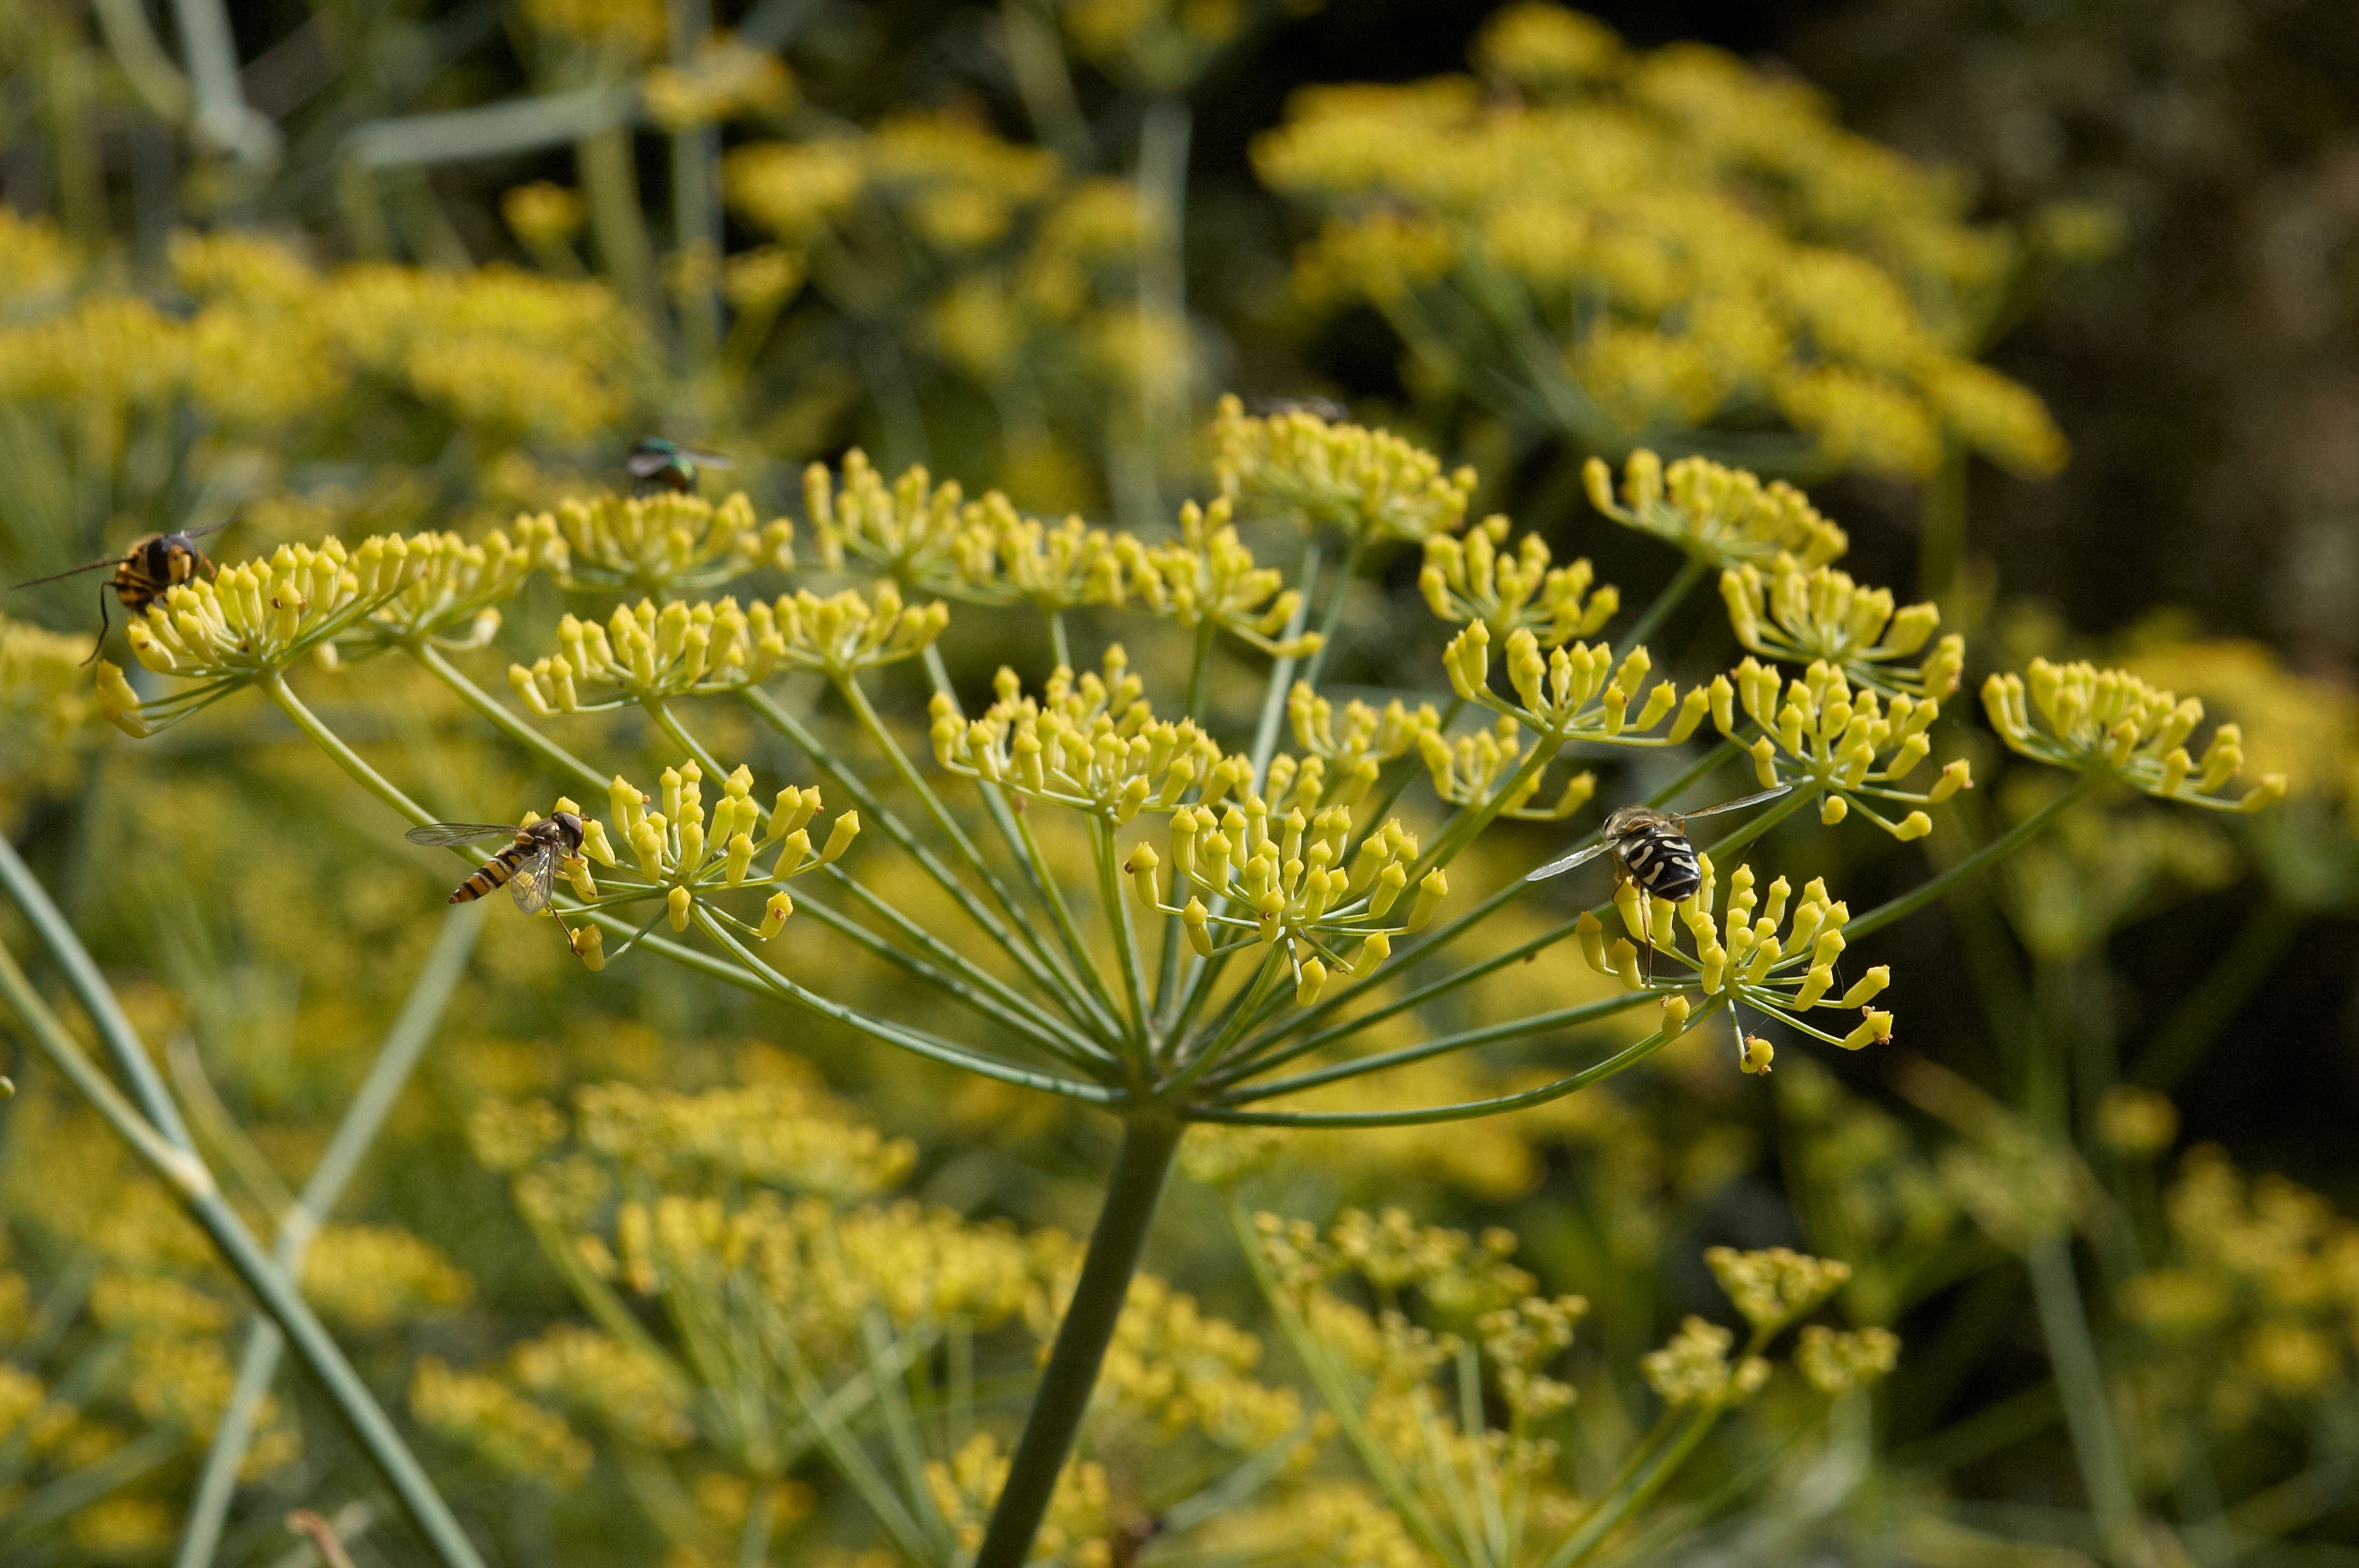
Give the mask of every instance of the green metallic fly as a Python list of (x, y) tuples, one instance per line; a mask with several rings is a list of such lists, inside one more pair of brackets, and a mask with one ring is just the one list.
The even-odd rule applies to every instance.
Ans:
[(689, 448), (661, 437), (642, 438), (626, 459), (626, 470), (643, 489), (665, 488), (682, 492), (693, 492), (697, 488), (701, 468), (726, 469), (734, 465), (728, 457)]

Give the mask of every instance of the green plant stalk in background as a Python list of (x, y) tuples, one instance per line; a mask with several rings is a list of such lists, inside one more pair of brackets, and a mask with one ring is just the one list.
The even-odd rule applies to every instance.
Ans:
[[(208, 1236), (325, 1390), (354, 1437), (385, 1478), (444, 1568), (484, 1568), (483, 1561), (426, 1474), (332, 1337), (276, 1261), (262, 1249), (229, 1205), (188, 1140), (142, 1047), (99, 980), (105, 1003), (87, 1010), (118, 1065), (136, 1062), (142, 1070), (126, 1073), (147, 1100), (164, 1108), (179, 1136), (167, 1136), (87, 1060), (10, 955), (0, 948), (0, 995), (39, 1048), (169, 1188)], [(81, 944), (8, 844), (0, 839), (0, 881), (48, 950), (71, 977), (97, 975)]]

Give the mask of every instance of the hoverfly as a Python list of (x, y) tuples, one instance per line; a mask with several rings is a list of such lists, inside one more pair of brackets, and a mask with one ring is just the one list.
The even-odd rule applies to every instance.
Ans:
[(578, 854), (584, 838), (583, 820), (572, 813), (560, 811), (547, 818), (525, 826), (449, 823), (431, 824), (410, 829), (405, 836), (410, 842), (427, 847), (443, 847), (505, 838), (513, 841), (478, 869), (449, 895), (448, 903), (475, 901), (504, 884), (508, 886), (517, 906), (530, 915), (549, 907), (554, 890), (556, 870), (560, 860)]
[(1614, 857), (1616, 887), (1624, 881), (1635, 881), (1644, 893), (1675, 903), (1694, 894), (1702, 881), (1694, 849), (1684, 834), (1684, 824), (1690, 820), (1754, 806), (1788, 793), (1794, 785), (1789, 784), (1690, 812), (1676, 814), (1640, 805), (1619, 807), (1605, 817), (1599, 842), (1547, 863), (1527, 875), (1526, 881), (1546, 881), (1610, 851)]
[[(234, 518), (204, 527), (165, 534), (151, 534), (135, 541), (122, 556), (97, 560), (68, 570), (13, 585), (19, 589), (59, 580), (83, 572), (113, 568), (113, 579), (99, 585), (102, 624), (99, 641), (102, 645), (109, 626), (105, 592), (110, 588), (128, 615), (138, 616), (174, 586), (184, 583), (201, 570), (210, 578), (218, 575), (214, 566), (192, 542), (228, 526)], [(91, 659), (96, 659), (99, 649), (94, 645)]]
[[(1791, 783), (1690, 812), (1673, 813), (1645, 806), (1620, 806), (1605, 817), (1599, 842), (1547, 863), (1527, 875), (1526, 881), (1538, 881), (1563, 873), (1609, 851), (1614, 855), (1616, 889), (1625, 880), (1637, 884), (1643, 899), (1658, 896), (1675, 903), (1694, 894), (1701, 885), (1701, 866), (1684, 830), (1687, 821), (1757, 805), (1790, 792)], [(1735, 1030), (1740, 1064), (1748, 1065), (1756, 1059), (1739, 1023)], [(1763, 1041), (1758, 1072), (1768, 1072), (1768, 1043)], [(1651, 964), (1652, 943), (1646, 949)], [(1651, 930), (1651, 919), (1641, 920)]]
[(626, 470), (642, 487), (658, 486), (689, 493), (697, 488), (700, 467), (724, 469), (734, 466), (731, 458), (690, 448), (666, 438), (647, 436), (639, 441), (626, 459)]

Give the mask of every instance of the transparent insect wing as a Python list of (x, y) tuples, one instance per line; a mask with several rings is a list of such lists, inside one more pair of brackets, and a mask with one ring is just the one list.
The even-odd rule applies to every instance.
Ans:
[(664, 471), (676, 461), (674, 454), (661, 451), (636, 451), (626, 459), (626, 470), (634, 477), (641, 479), (651, 478)]
[(1547, 863), (1526, 875), (1525, 881), (1535, 881), (1549, 879), (1576, 868), (1607, 852), (1611, 846), (1610, 842), (1598, 842)]
[(701, 466), (721, 469), (734, 468), (734, 460), (726, 455), (698, 449), (683, 449), (680, 456)]
[(497, 838), (513, 838), (518, 829), (513, 825), (437, 823), (412, 828), (404, 835), (408, 842), (429, 847), (442, 847), (481, 841)]
[(508, 885), (516, 905), (527, 914), (538, 914), (549, 906), (554, 891), (557, 851), (553, 844), (543, 843), (533, 851), (517, 870)]
[(1790, 783), (1769, 789), (1693, 811), (1677, 814), (1680, 820), (1690, 820), (1739, 809), (1766, 802), (1789, 793), (1794, 786)]

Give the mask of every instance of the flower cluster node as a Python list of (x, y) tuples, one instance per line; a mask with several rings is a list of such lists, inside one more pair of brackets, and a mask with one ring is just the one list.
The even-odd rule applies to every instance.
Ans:
[(1745, 1356), (1733, 1365), (1728, 1358), (1735, 1339), (1732, 1331), (1691, 1314), (1684, 1320), (1681, 1329), (1666, 1346), (1641, 1357), (1641, 1371), (1659, 1397), (1671, 1406), (1739, 1404), (1749, 1399), (1766, 1383), (1771, 1368), (1758, 1356)]
[(2220, 794), (2244, 764), (2241, 729), (2231, 722), (2217, 727), (2199, 760), (2184, 745), (2204, 716), (2202, 701), (2158, 688), (2126, 671), (2099, 668), (2083, 661), (2058, 665), (2042, 658), (2032, 661), (2026, 676), (1995, 673), (1983, 686), (1984, 706), (1993, 726), (2011, 750), (2052, 765), (2084, 772), (2100, 769), (2146, 795), (2215, 810), (2250, 812), (2280, 799), (2286, 787), (2283, 774), (2267, 774), (2234, 801)]
[(1470, 467), (1444, 472), (1440, 459), (1398, 437), (1348, 423), (1332, 423), (1302, 408), (1248, 417), (1239, 398), (1228, 395), (1220, 401), (1214, 421), (1215, 470), (1224, 499), (1241, 500), (1256, 510), (1296, 521), (1306, 528), (1331, 526), (1368, 546), (1391, 541), (1417, 543), (1460, 529), (1478, 478)]
[(1288, 797), (1287, 783), (1314, 784), (1306, 805), (1357, 806), (1376, 782), (1383, 765), (1420, 747), (1425, 737), (1440, 732), (1439, 715), (1430, 704), (1420, 704), (1414, 713), (1397, 698), (1379, 710), (1354, 699), (1345, 704), (1340, 734), (1335, 727), (1333, 704), (1299, 680), (1289, 689), (1287, 709), (1293, 734), (1305, 754), (1299, 762), (1284, 753), (1273, 759), (1266, 793), (1274, 800)]
[[(1148, 845), (1138, 846), (1129, 860), (1142, 897), (1153, 909), (1180, 917), (1186, 938), (1201, 957), (1244, 945), (1285, 942), (1301, 1005), (1310, 1005), (1333, 976), (1366, 977), (1389, 957), (1391, 936), (1423, 928), (1447, 892), (1447, 877), (1437, 869), (1420, 878), (1404, 913), (1395, 914), (1419, 858), (1419, 841), (1395, 820), (1368, 834), (1345, 861), (1354, 827), (1351, 807), (1305, 803), (1298, 787), (1297, 803), (1278, 816), (1264, 797), (1248, 793), (1182, 806), (1171, 816), (1168, 884), (1162, 858)], [(1346, 958), (1344, 949), (1356, 940), (1358, 951)]]
[(1742, 1252), (1725, 1246), (1707, 1249), (1704, 1260), (1719, 1284), (1748, 1323), (1767, 1336), (1806, 1314), (1847, 1282), (1853, 1271), (1848, 1263), (1809, 1256), (1783, 1248)]
[(1526, 766), (1539, 741), (1526, 747), (1517, 719), (1504, 716), (1493, 726), (1449, 740), (1438, 728), (1419, 733), (1418, 745), (1438, 797), (1469, 810), (1485, 809), (1500, 799), (1499, 814), (1524, 820), (1562, 820), (1579, 809), (1594, 795), (1595, 774), (1586, 770), (1570, 776), (1553, 805), (1535, 808), (1529, 804), (1541, 788), (1545, 769)]
[(1277, 568), (1258, 567), (1231, 521), (1234, 502), (1224, 495), (1204, 508), (1190, 501), (1180, 509), (1180, 537), (1150, 546), (1125, 535), (1114, 546), (1125, 568), (1128, 594), (1146, 612), (1169, 617), (1184, 628), (1210, 625), (1274, 657), (1301, 657), (1318, 650), (1323, 641), (1317, 633), (1284, 634), (1303, 604), (1299, 589), (1281, 589), (1284, 576)]
[(1956, 691), (1963, 668), (1964, 639), (1955, 634), (1943, 636), (1913, 668), (1898, 663), (1922, 652), (1939, 623), (1940, 610), (1930, 602), (1897, 609), (1890, 589), (1860, 588), (1847, 573), (1823, 564), (1807, 568), (1782, 552), (1767, 571), (1749, 561), (1722, 572), (1721, 589), (1736, 637), (1745, 648), (1763, 656), (1799, 664), (1830, 664), (1864, 687), (1938, 700)]
[(1856, 1331), (1839, 1331), (1820, 1324), (1802, 1327), (1793, 1351), (1793, 1362), (1814, 1389), (1832, 1397), (1864, 1387), (1889, 1374), (1897, 1366), (1900, 1344), (1897, 1336), (1886, 1328), (1872, 1326)]
[(1534, 532), (1521, 535), (1512, 554), (1504, 550), (1510, 524), (1505, 516), (1494, 514), (1459, 538), (1440, 534), (1427, 537), (1418, 587), (1435, 617), (1453, 622), (1483, 622), (1495, 637), (1504, 638), (1519, 630), (1531, 631), (1543, 647), (1551, 649), (1597, 632), (1619, 609), (1619, 591), (1612, 585), (1598, 585), (1593, 592), (1593, 568), (1585, 557), (1554, 568), (1549, 546)]
[[(1811, 879), (1797, 899), (1783, 876), (1758, 892), (1750, 865), (1741, 865), (1734, 875), (1724, 918), (1715, 921), (1716, 873), (1709, 856), (1698, 857), (1702, 881), (1695, 893), (1673, 908), (1664, 901), (1646, 898), (1636, 883), (1625, 880), (1617, 888), (1615, 903), (1627, 935), (1608, 942), (1603, 923), (1586, 912), (1576, 920), (1575, 935), (1586, 961), (1596, 973), (1618, 979), (1630, 990), (1698, 991), (1734, 1008), (1761, 1011), (1821, 1041), (1852, 1050), (1886, 1041), (1892, 1032), (1893, 1016), (1867, 1005), (1890, 984), (1887, 966), (1872, 967), (1839, 996), (1832, 995), (1835, 966), (1846, 946), (1841, 929), (1850, 917), (1846, 904), (1830, 899), (1821, 879)], [(1819, 1008), (1860, 1011), (1861, 1022), (1841, 1037), (1804, 1023), (1799, 1014)], [(1641, 946), (1649, 946), (1695, 972), (1691, 977), (1647, 979), (1639, 960)], [(1740, 1035), (1740, 1064), (1747, 1072), (1766, 1073), (1770, 1058)], [(1667, 1038), (1688, 1027), (1690, 1009), (1665, 1007)], [(1684, 925), (1694, 946), (1692, 957), (1675, 944), (1678, 925)]]
[(710, 586), (765, 567), (790, 570), (795, 564), (792, 523), (781, 518), (761, 525), (749, 498), (737, 492), (717, 505), (693, 493), (666, 491), (645, 496), (608, 495), (564, 500), (554, 514), (516, 519), (517, 542), (528, 549), (548, 550), (555, 575), (568, 587), (626, 587), (652, 594)]
[(1868, 804), (1870, 798), (1922, 806), (1940, 803), (1973, 784), (1969, 761), (1953, 759), (1922, 793), (1895, 788), (1913, 773), (1932, 749), (1929, 730), (1940, 711), (1936, 699), (1900, 694), (1884, 699), (1872, 686), (1854, 689), (1842, 669), (1823, 661), (1812, 663), (1802, 676), (1782, 681), (1777, 670), (1748, 656), (1733, 674), (1715, 676), (1708, 691), (1714, 724), (1725, 737), (1736, 738), (1739, 713), (1761, 730), (1749, 750), (1765, 789), (1787, 781), (1779, 763), (1799, 771), (1798, 785), (1821, 795), (1821, 821), (1832, 826), (1855, 809), (1904, 842), (1930, 832), (1931, 817), (1922, 809), (1911, 809), (1896, 823)]
[(853, 449), (842, 460), (841, 485), (823, 464), (810, 464), (802, 477), (806, 512), (816, 535), (822, 562), (831, 571), (842, 571), (848, 556), (904, 588), (955, 584), (960, 578), (961, 540), (968, 526), (962, 515), (963, 488), (954, 480), (936, 485), (924, 466), (913, 466), (888, 485), (861, 449)]
[(1685, 551), (1693, 560), (1725, 569), (1747, 564), (1770, 564), (1788, 555), (1805, 569), (1840, 558), (1849, 548), (1846, 532), (1820, 514), (1801, 492), (1780, 480), (1765, 484), (1754, 474), (1694, 457), (1680, 459), (1665, 467), (1652, 450), (1639, 449), (1626, 460), (1620, 502), (1614, 496), (1611, 471), (1602, 459), (1590, 458), (1582, 471), (1590, 499), (1598, 511), (1620, 524), (1650, 534)]
[(947, 694), (937, 693), (931, 703), (931, 737), (940, 766), (962, 775), (1125, 823), (1142, 810), (1171, 811), (1190, 789), (1200, 787), (1215, 803), (1250, 770), (1225, 764), (1219, 746), (1190, 720), (1157, 720), (1120, 643), (1103, 654), (1102, 674), (1057, 668), (1039, 698), (1024, 696), (1015, 674), (1003, 666), (994, 681), (997, 698), (978, 719), (965, 719)]
[(1659, 747), (1684, 742), (1700, 727), (1709, 709), (1706, 690), (1692, 687), (1682, 703), (1672, 681), (1646, 685), (1652, 660), (1645, 647), (1635, 648), (1617, 661), (1609, 644), (1575, 643), (1543, 652), (1539, 638), (1528, 628), (1518, 627), (1506, 636), (1506, 670), (1516, 702), (1499, 696), (1489, 687), (1491, 632), (1480, 620), (1467, 625), (1444, 649), (1445, 668), (1459, 696), (1501, 713), (1547, 742), (1571, 740), (1634, 747)]

